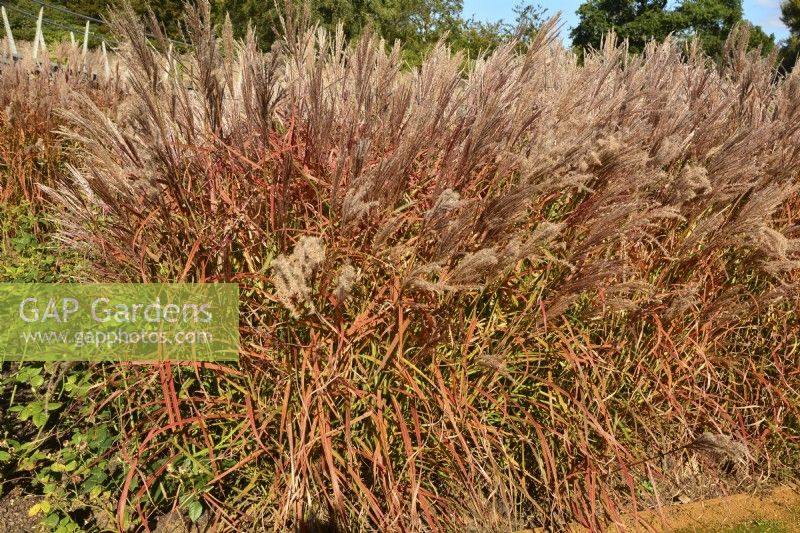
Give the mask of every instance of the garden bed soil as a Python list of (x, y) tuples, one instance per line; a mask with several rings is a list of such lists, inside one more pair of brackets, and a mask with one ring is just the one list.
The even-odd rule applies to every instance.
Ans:
[(0, 532), (9, 533), (34, 533), (40, 531), (37, 526), (39, 520), (35, 517), (30, 517), (28, 514), (29, 509), (37, 503), (37, 497), (31, 496), (23, 495), (19, 488), (15, 488), (8, 493), (0, 496)]

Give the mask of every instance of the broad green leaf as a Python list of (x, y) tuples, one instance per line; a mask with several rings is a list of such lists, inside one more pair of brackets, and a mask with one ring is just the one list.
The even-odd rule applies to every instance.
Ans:
[(188, 505), (188, 515), (190, 519), (193, 523), (197, 521), (201, 515), (203, 511), (203, 506), (201, 502), (197, 500), (192, 500)]

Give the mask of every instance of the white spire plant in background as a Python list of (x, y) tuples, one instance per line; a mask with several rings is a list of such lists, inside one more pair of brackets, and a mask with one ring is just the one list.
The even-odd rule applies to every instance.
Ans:
[(85, 60), (88, 50), (89, 31), (90, 27), (90, 21), (87, 20), (85, 27), (85, 28), (82, 51), (82, 56)]
[(15, 42), (13, 36), (8, 18), (4, 7), (0, 5), (0, 14), (2, 15), (3, 23), (10, 53), (11, 53), (12, 57), (16, 57), (18, 54)]
[(106, 45), (105, 41), (102, 41), (101, 46), (102, 53), (102, 57), (104, 62), (104, 73), (107, 80), (110, 76), (111, 72), (107, 51)]
[(37, 60), (40, 45), (43, 40), (41, 33), (42, 22), (43, 16), (43, 8), (40, 8), (39, 14), (37, 20), (36, 27), (36, 31), (33, 44), (32, 53), (32, 58), (34, 61)]
[(44, 39), (43, 32), (40, 25), (38, 34), (40, 47), (41, 52), (44, 54), (44, 59), (49, 61), (49, 55), (48, 57), (47, 47)]

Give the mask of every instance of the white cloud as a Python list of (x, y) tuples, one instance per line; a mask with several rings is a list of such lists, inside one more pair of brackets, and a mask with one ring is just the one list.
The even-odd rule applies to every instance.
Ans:
[(771, 17), (763, 20), (760, 24), (765, 30), (785, 29), (785, 26), (779, 17)]

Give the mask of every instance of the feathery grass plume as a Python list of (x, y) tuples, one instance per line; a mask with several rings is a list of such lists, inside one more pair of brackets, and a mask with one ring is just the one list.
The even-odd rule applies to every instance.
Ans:
[(746, 465), (753, 460), (751, 455), (746, 445), (728, 435), (718, 433), (704, 432), (690, 444), (690, 449), (707, 453), (718, 459), (727, 459), (741, 464)]
[(325, 259), (325, 248), (321, 239), (317, 237), (300, 237), (291, 255), (280, 255), (272, 263), (272, 276), (276, 298), (296, 317), (300, 315), (300, 308), (307, 306), (313, 313), (312, 291), (311, 284), (313, 276)]
[(432, 231), (441, 231), (447, 216), (451, 211), (463, 205), (460, 194), (449, 188), (442, 191), (432, 207), (425, 214), (425, 222), (430, 225)]
[(358, 278), (358, 272), (351, 264), (347, 263), (341, 268), (337, 277), (334, 292), (338, 302), (344, 302), (351, 294), (354, 286)]
[(473, 287), (484, 278), (496, 271), (499, 261), (496, 252), (494, 248), (483, 248), (477, 251), (465, 254), (452, 269), (447, 272), (444, 277), (445, 281), (445, 286), (450, 289), (457, 288), (466, 288)]
[(83, 62), (69, 46), (56, 46), (54, 52), (57, 68), (52, 71), (49, 67), (41, 68), (31, 60), (28, 43), (20, 43), (20, 60), (0, 66), (0, 165), (0, 200), (7, 203), (23, 200), (38, 212), (44, 200), (38, 185), (53, 186), (58, 180), (62, 162), (68, 160), (68, 155), (56, 132), (63, 120), (58, 110), (80, 104), (72, 99), (73, 93), (80, 93), (108, 112), (119, 104), (123, 84), (120, 76), (102, 76), (101, 55), (98, 51), (91, 51)]
[(707, 170), (701, 166), (689, 164), (682, 169), (675, 184), (675, 193), (678, 201), (687, 202), (692, 200), (699, 196), (711, 193), (712, 189)]

